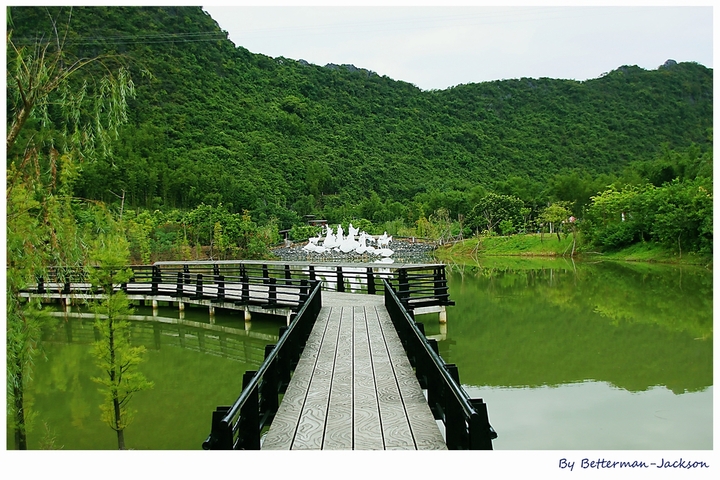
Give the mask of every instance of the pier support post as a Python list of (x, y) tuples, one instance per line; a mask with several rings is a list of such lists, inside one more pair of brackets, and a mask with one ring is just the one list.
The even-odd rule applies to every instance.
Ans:
[(179, 301), (178, 304), (178, 308), (180, 312), (183, 312), (185, 309), (185, 305), (183, 301)]
[(442, 324), (446, 324), (447, 322), (447, 315), (446, 306), (440, 306), (441, 309), (439, 313), (439, 323)]
[(248, 308), (246, 307), (244, 310), (244, 319), (246, 323), (252, 322), (251, 321), (251, 314)]
[(158, 314), (158, 301), (155, 299), (153, 299), (152, 302), (152, 316), (157, 316)]

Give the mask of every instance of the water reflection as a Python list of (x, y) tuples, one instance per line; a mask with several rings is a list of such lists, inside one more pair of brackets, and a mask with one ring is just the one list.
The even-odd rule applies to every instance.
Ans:
[[(242, 389), (242, 375), (247, 370), (255, 370), (262, 363), (265, 345), (277, 342), (279, 328), (285, 324), (284, 318), (254, 316), (252, 325), (245, 323), (242, 315), (217, 312), (211, 325), (206, 308), (187, 308), (183, 315), (175, 308), (160, 308), (157, 316), (152, 316), (152, 308), (138, 307), (130, 319), (132, 344), (147, 346), (146, 361), (139, 366), (147, 378), (155, 383), (154, 389), (134, 394), (130, 407), (137, 412), (134, 421), (126, 430), (126, 441), (129, 448), (136, 449), (198, 450), (210, 427), (211, 413), (218, 405), (231, 405)], [(74, 309), (66, 319), (61, 311), (57, 324), (45, 331), (41, 347), (46, 358), (37, 359), (33, 379), (27, 391), (27, 400), (36, 416), (28, 436), (30, 450), (39, 448), (45, 422), (56, 435), (56, 446), (68, 450), (117, 449), (115, 433), (101, 421), (99, 405), (103, 402), (97, 385), (90, 379), (100, 374), (91, 352), (91, 345), (95, 340), (94, 315)], [(12, 432), (7, 430), (8, 445), (13, 445)]]
[[(462, 384), (488, 403), (492, 422), (500, 436), (494, 444), (499, 448), (621, 449), (626, 448), (712, 448), (712, 273), (699, 268), (608, 263), (588, 264), (559, 261), (530, 262), (497, 263), (451, 268), (448, 274), (450, 293), (457, 306), (449, 307), (446, 340), (439, 342), (440, 353), (448, 362), (457, 364)], [(425, 321), (427, 334), (438, 333), (435, 322)]]

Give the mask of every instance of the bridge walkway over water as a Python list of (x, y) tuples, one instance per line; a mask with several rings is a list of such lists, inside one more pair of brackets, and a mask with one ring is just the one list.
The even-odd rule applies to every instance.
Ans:
[(262, 449), (306, 450), (359, 449), (367, 450), (416, 449), (447, 449), (443, 436), (425, 398), (381, 297), (327, 292), (323, 297), (323, 305), (278, 411), (262, 444)]
[[(111, 272), (121, 268), (132, 271), (129, 283), (114, 284), (112, 290), (125, 292), (129, 301), (153, 302), (177, 303), (181, 312), (186, 303), (208, 306), (211, 319), (215, 308), (244, 311), (247, 322), (249, 309), (287, 317), (287, 326), (281, 327), (276, 345), (265, 345), (263, 362), (256, 371), (247, 370), (243, 375), (241, 393), (231, 406), (218, 406), (212, 414), (211, 432), (201, 446), (205, 449), (490, 449), (497, 435), (490, 425), (484, 400), (470, 398), (460, 385), (458, 368), (439, 357), (437, 339), (424, 336), (424, 324), (414, 321), (414, 314), (438, 312), (441, 325), (445, 323), (445, 307), (455, 303), (450, 300), (443, 264), (430, 264), (393, 266), (292, 263), (261, 261), (159, 262), (153, 265), (107, 267)], [(91, 267), (54, 267), (22, 294), (45, 301), (61, 300), (69, 313), (71, 303), (97, 301), (109, 294), (89, 283)], [(381, 282), (384, 295), (377, 295), (377, 281)]]

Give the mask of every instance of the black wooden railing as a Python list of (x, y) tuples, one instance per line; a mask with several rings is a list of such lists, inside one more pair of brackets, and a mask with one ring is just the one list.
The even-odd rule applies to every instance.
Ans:
[[(419, 265), (327, 264), (311, 264), (302, 262), (232, 261), (158, 262), (152, 265), (135, 265), (121, 268), (131, 268), (133, 276), (128, 283), (115, 286), (129, 294), (142, 294), (192, 300), (209, 300), (213, 302), (233, 302), (238, 305), (258, 305), (266, 308), (285, 307), (297, 312), (307, 296), (309, 284), (320, 280), (323, 290), (343, 292), (382, 293), (382, 281), (387, 280), (395, 287), (398, 295), (407, 310), (425, 306), (454, 305), (449, 296), (444, 264)], [(37, 287), (28, 290), (32, 293), (44, 294), (48, 293), (71, 294), (94, 293), (88, 278), (88, 270), (93, 267), (57, 267), (49, 269), (45, 278), (38, 279)]]
[[(243, 267), (233, 275), (223, 275), (216, 266), (211, 264), (191, 268), (186, 267), (179, 269), (163, 269), (155, 265), (128, 266), (132, 271), (132, 277), (128, 283), (115, 285), (116, 290), (122, 290), (129, 294), (135, 294), (170, 297), (179, 301), (185, 298), (189, 300), (209, 300), (216, 303), (229, 302), (238, 305), (257, 305), (266, 308), (285, 307), (297, 311), (307, 298), (311, 281), (305, 278), (284, 278), (280, 280), (267, 274), (263, 276), (250, 275)], [(37, 287), (30, 292), (39, 294), (55, 293), (66, 294), (85, 294), (96, 293), (88, 280), (88, 269), (80, 267), (74, 268), (50, 268), (46, 277), (38, 279)]]
[(497, 438), (497, 434), (489, 423), (487, 406), (482, 399), (471, 399), (459, 384), (458, 368), (453, 364), (446, 364), (438, 353), (437, 340), (425, 338), (423, 323), (415, 322), (412, 314), (405, 306), (403, 301), (390, 284), (385, 281), (385, 305), (396, 329), (420, 384), (427, 392), (429, 406), (435, 418), (444, 421), (447, 449), (492, 450), (492, 439)]
[(274, 278), (279, 286), (293, 279), (306, 279), (310, 281), (318, 280), (322, 282), (322, 288), (327, 291), (350, 292), (373, 294), (382, 294), (382, 280), (386, 279), (399, 284), (399, 289), (414, 302), (433, 297), (448, 299), (448, 293), (443, 264), (411, 264), (323, 263), (240, 260), (228, 260), (224, 261), (177, 261), (157, 262), (152, 266), (165, 274), (171, 272), (182, 272), (185, 276), (198, 274), (218, 276), (222, 275), (228, 278), (247, 276), (267, 283)]
[(291, 373), (295, 368), (321, 308), (321, 288), (318, 282), (313, 282), (312, 290), (308, 298), (288, 326), (280, 328), (280, 337), (276, 345), (268, 345), (265, 352), (267, 357), (257, 371), (246, 371), (243, 377), (243, 389), (239, 397), (232, 406), (220, 406), (213, 412), (211, 432), (201, 447), (206, 450), (234, 449), (239, 450), (259, 450), (261, 435), (264, 428), (270, 425), (279, 407), (279, 395), (284, 393), (290, 381)]
[(397, 296), (407, 310), (421, 307), (443, 305), (447, 306), (456, 304), (450, 300), (444, 265), (429, 265), (421, 267), (398, 269), (396, 278), (390, 281), (391, 285), (396, 289)]

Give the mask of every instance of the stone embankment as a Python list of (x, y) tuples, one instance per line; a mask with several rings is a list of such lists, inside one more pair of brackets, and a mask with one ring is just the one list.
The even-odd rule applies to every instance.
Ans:
[(393, 239), (388, 246), (394, 253), (385, 259), (381, 256), (364, 254), (359, 254), (354, 251), (348, 253), (332, 250), (321, 253), (309, 252), (303, 249), (307, 242), (298, 243), (273, 249), (272, 253), (284, 261), (334, 262), (346, 262), (369, 263), (377, 262), (382, 263), (430, 263), (435, 262), (433, 255), (436, 245), (432, 243), (418, 242), (411, 239)]

